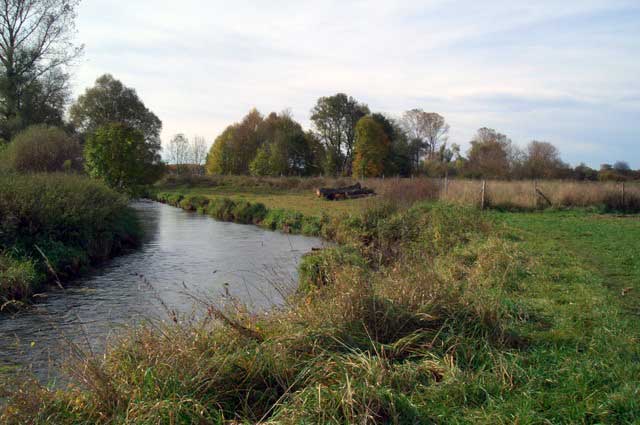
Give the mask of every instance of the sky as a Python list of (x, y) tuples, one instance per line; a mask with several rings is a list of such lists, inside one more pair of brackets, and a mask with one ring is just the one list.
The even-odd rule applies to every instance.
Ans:
[(83, 0), (78, 10), (77, 41), (85, 45), (85, 53), (72, 70), (74, 95), (79, 95), (101, 75), (108, 72), (136, 90), (144, 103), (164, 121), (162, 137), (165, 145), (175, 133), (203, 136), (211, 143), (228, 124), (239, 121), (253, 106), (265, 114), (289, 109), (304, 128), (310, 128), (309, 113), (319, 97), (344, 92), (367, 104), (371, 110), (399, 118), (404, 111), (415, 108), (442, 114), (451, 126), (449, 142), (460, 144), (465, 152), (478, 127), (491, 127), (505, 134), (522, 147), (532, 140), (548, 141), (558, 146), (564, 160), (574, 165), (583, 162), (595, 167), (622, 159), (635, 168), (640, 168), (640, 0), (490, 1), (399, 0), (247, 1)]

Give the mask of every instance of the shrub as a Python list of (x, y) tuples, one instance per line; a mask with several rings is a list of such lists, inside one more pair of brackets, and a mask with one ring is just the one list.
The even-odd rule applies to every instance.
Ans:
[(9, 168), (22, 173), (53, 172), (77, 170), (81, 170), (82, 148), (76, 139), (68, 135), (61, 129), (44, 125), (36, 125), (28, 128), (15, 136), (4, 154), (8, 163)]
[(234, 214), (235, 202), (229, 199), (225, 198), (223, 199), (216, 199), (210, 202), (207, 210), (207, 214), (219, 220), (226, 221), (234, 221)]
[(183, 199), (179, 202), (179, 206), (183, 209), (190, 211), (196, 211), (200, 208), (205, 208), (209, 204), (210, 200), (204, 196), (196, 195), (189, 195)]
[(238, 202), (233, 209), (234, 221), (238, 223), (245, 224), (259, 224), (266, 217), (267, 213), (267, 209), (265, 205), (261, 203), (251, 203), (244, 201), (242, 202)]
[(107, 259), (117, 254), (124, 248), (136, 244), (141, 233), (135, 214), (128, 206), (128, 200), (100, 183), (78, 176), (59, 174), (33, 174), (0, 176), (0, 251), (11, 250), (12, 256), (21, 261), (31, 261), (42, 276), (54, 278), (41, 254), (46, 256), (57, 277), (64, 279), (73, 276), (89, 264)]

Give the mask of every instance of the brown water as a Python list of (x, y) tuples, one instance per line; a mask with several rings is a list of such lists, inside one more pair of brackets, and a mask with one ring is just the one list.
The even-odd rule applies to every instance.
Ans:
[(140, 217), (146, 234), (141, 249), (113, 260), (98, 270), (70, 284), (63, 290), (53, 290), (35, 306), (12, 316), (0, 315), (0, 367), (6, 366), (30, 369), (43, 380), (56, 376), (56, 368), (70, 353), (71, 342), (84, 350), (101, 351), (107, 338), (127, 326), (146, 320), (168, 320), (174, 311), (182, 318), (197, 316), (202, 307), (200, 300), (218, 302), (230, 296), (240, 300), (256, 311), (283, 304), (283, 293), (295, 288), (297, 265), (302, 255), (323, 244), (320, 239), (266, 231), (257, 227), (215, 221), (211, 218), (153, 202), (137, 202), (133, 205)]

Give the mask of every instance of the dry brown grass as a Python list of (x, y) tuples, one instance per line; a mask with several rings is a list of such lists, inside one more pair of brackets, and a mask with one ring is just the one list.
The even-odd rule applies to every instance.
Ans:
[[(640, 183), (624, 183), (624, 197), (622, 183), (606, 182), (550, 181), (487, 181), (485, 191), (485, 206), (489, 207), (511, 209), (535, 209), (551, 207), (559, 208), (566, 207), (603, 207), (609, 210), (628, 211), (640, 211)], [(470, 205), (480, 205), (482, 194), (482, 182), (470, 180), (450, 180), (447, 185), (447, 190), (442, 192), (442, 198), (452, 202)]]
[[(205, 176), (169, 177), (159, 184), (162, 190), (186, 190), (201, 194), (237, 194), (269, 196), (295, 195), (295, 204), (306, 204), (301, 196), (311, 199), (316, 188), (347, 186), (359, 181), (363, 186), (373, 188), (381, 198), (402, 206), (409, 206), (418, 201), (433, 200), (444, 200), (459, 204), (481, 206), (483, 180), (417, 178), (409, 179), (405, 178), (369, 179), (356, 180), (349, 178), (325, 178), (321, 177), (303, 178), (296, 177), (266, 178), (243, 176)], [(622, 193), (623, 184), (615, 182), (585, 182), (560, 180), (518, 181), (487, 180), (485, 190), (485, 207), (492, 208), (523, 210), (572, 207), (603, 207), (608, 211), (640, 212), (640, 182), (628, 182), (624, 184), (624, 201)], [(350, 200), (354, 207), (363, 204), (377, 203), (379, 198), (358, 203)], [(317, 202), (320, 206), (324, 206), (326, 202)], [(308, 208), (305, 214), (313, 214)], [(324, 209), (316, 205), (311, 208)]]

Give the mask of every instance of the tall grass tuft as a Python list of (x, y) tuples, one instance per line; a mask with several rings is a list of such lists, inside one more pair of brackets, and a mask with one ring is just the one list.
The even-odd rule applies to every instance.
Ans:
[(101, 184), (83, 177), (60, 174), (37, 174), (33, 175), (10, 175), (0, 176), (0, 267), (0, 274), (4, 276), (0, 300), (26, 297), (47, 280), (70, 278), (92, 263), (105, 260), (138, 243), (140, 231), (134, 212), (128, 207), (128, 200)]

